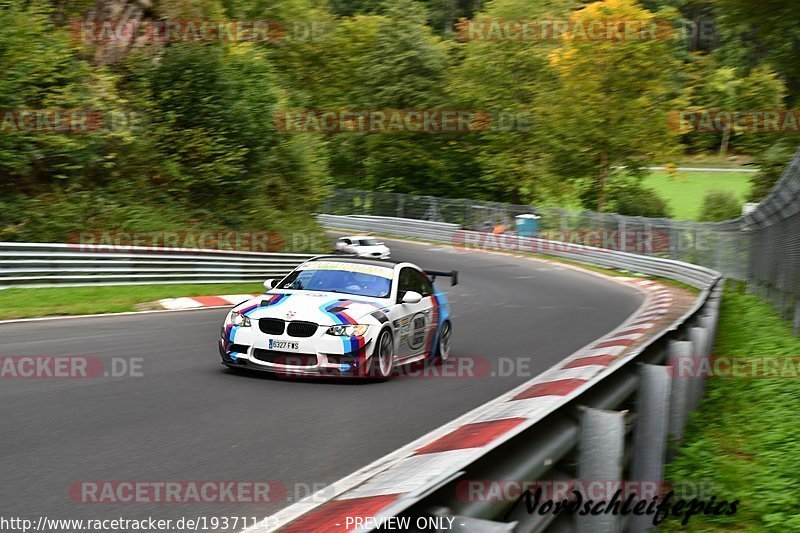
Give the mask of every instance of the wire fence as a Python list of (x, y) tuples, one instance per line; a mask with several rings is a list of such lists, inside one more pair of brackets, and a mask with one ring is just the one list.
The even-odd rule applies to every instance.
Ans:
[(752, 291), (770, 300), (778, 312), (786, 319), (793, 319), (795, 332), (800, 331), (800, 152), (799, 150), (778, 184), (754, 212), (743, 218), (743, 231), (749, 238), (748, 274), (747, 281)]
[[(751, 291), (769, 299), (781, 315), (794, 321), (796, 331), (800, 331), (800, 150), (769, 197), (747, 216), (719, 223), (707, 223), (625, 216), (616, 214), (519, 205), (485, 201), (354, 190), (336, 190), (325, 201), (322, 212), (331, 215), (357, 215), (404, 218), (454, 224), (464, 229), (490, 233), (514, 234), (519, 233), (552, 241), (564, 242), (689, 262), (719, 271), (728, 278), (746, 282)], [(526, 214), (537, 215), (535, 234), (531, 235), (517, 226), (517, 216)]]
[(338, 190), (327, 199), (323, 209), (325, 214), (394, 217), (456, 224), (468, 230), (509, 234), (520, 233), (515, 223), (516, 216), (530, 214), (538, 216), (536, 233), (527, 235), (549, 240), (690, 262), (722, 272), (727, 278), (746, 279), (749, 236), (742, 230), (742, 219), (719, 223), (702, 223), (626, 216), (615, 214), (507, 204), (464, 199), (453, 199), (380, 192), (349, 190)]

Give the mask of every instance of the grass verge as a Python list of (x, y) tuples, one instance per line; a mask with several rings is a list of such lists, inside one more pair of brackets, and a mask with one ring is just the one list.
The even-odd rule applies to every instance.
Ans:
[(187, 296), (209, 296), (207, 295), (258, 293), (263, 291), (263, 286), (259, 283), (232, 283), (224, 284), (128, 285), (89, 287), (19, 288), (0, 290), (0, 319), (9, 319), (64, 315), (74, 315), (136, 311), (135, 305), (160, 299)]
[(734, 192), (743, 203), (751, 187), (752, 173), (726, 172), (678, 171), (673, 175), (663, 172), (655, 171), (644, 179), (643, 184), (657, 191), (668, 203), (672, 211), (673, 218), (680, 220), (696, 220), (700, 214), (704, 197), (708, 192), (717, 190)]
[[(667, 479), (674, 483), (710, 483), (718, 499), (741, 500), (737, 514), (731, 517), (695, 516), (689, 526), (691, 531), (800, 531), (800, 424), (796, 414), (800, 412), (800, 381), (784, 377), (775, 379), (756, 378), (724, 379), (708, 379), (706, 386), (706, 394), (699, 408), (691, 418), (686, 437), (677, 457), (667, 468)], [(790, 356), (800, 354), (800, 339), (792, 335), (790, 327), (773, 313), (771, 308), (757, 298), (729, 288), (723, 301), (715, 352), (716, 356), (741, 357), (748, 361), (771, 355)], [(666, 531), (686, 530), (675, 521), (668, 521)]]

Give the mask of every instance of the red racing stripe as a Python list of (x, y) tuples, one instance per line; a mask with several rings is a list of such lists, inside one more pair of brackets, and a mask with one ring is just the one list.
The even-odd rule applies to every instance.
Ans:
[(599, 349), (612, 347), (619, 346), (630, 346), (637, 341), (634, 339), (615, 339), (611, 338), (613, 339), (594, 345), (593, 345), (592, 349)]
[(467, 424), (456, 429), (440, 438), (417, 450), (414, 455), (418, 455), (470, 448), (476, 448), (484, 446), (515, 427), (526, 420), (522, 418), (510, 418), (491, 421)]
[[(397, 500), (398, 494), (385, 495), (341, 500), (333, 500), (306, 514), (297, 520), (280, 529), (282, 533), (327, 533), (337, 531), (348, 531), (345, 522), (347, 518), (365, 518), (375, 516), (378, 511)], [(350, 530), (357, 529), (351, 525)]]
[(195, 296), (190, 298), (205, 307), (214, 306), (227, 306), (234, 307), (231, 303), (217, 296)]
[(588, 380), (574, 379), (566, 379), (536, 384), (511, 399), (516, 400), (528, 399), (552, 395), (563, 396), (568, 394), (582, 385)]
[(594, 356), (580, 358), (570, 362), (562, 368), (566, 369), (594, 365), (607, 366), (611, 362), (616, 359), (617, 356), (609, 355), (600, 355)]

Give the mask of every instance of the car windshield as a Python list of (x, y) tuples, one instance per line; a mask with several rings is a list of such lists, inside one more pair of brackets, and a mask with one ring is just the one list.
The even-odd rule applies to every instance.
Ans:
[(278, 285), (277, 289), (304, 290), (332, 292), (379, 298), (385, 298), (389, 296), (391, 291), (391, 279), (383, 276), (347, 270), (329, 270), (316, 269), (312, 270), (295, 270)]
[(375, 239), (371, 238), (367, 239), (360, 239), (359, 241), (361, 246), (376, 246), (382, 244), (382, 243)]

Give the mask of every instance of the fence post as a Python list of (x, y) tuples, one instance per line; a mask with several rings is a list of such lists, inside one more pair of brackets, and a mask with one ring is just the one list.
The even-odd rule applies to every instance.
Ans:
[[(600, 481), (605, 488), (615, 481), (621, 482), (622, 478), (625, 434), (625, 413), (585, 408), (581, 420), (581, 434), (579, 448), (578, 479), (582, 482)], [(596, 516), (576, 516), (576, 528), (579, 533), (614, 533), (618, 531), (618, 519), (612, 513)], [(590, 495), (584, 493), (584, 502)], [(604, 499), (609, 500), (611, 495)]]
[[(672, 382), (669, 369), (663, 366), (643, 364), (640, 368), (640, 376), (638, 392), (636, 428), (634, 433), (633, 450), (633, 461), (631, 469), (631, 480), (636, 483), (637, 500), (651, 499), (641, 489), (652, 485), (657, 490), (661, 485), (665, 458), (670, 409), (670, 397)], [(630, 532), (636, 533), (649, 531), (653, 527), (652, 518), (646, 515), (638, 516), (634, 515), (631, 522)]]

